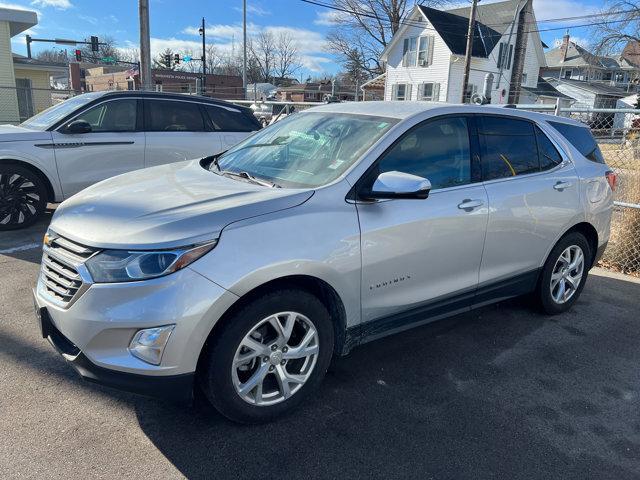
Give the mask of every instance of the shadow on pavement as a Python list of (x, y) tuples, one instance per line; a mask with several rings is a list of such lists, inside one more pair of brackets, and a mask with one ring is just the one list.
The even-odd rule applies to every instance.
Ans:
[(41, 259), (41, 246), (43, 237), (50, 223), (54, 210), (49, 208), (43, 217), (35, 224), (30, 227), (23, 229), (6, 231), (0, 232), (0, 265), (2, 262), (2, 256), (5, 256), (34, 263), (40, 263)]
[(636, 322), (640, 289), (638, 284), (592, 275), (580, 301), (570, 312), (556, 317), (544, 317), (517, 300), (477, 310), (359, 347), (328, 374), (315, 399), (276, 423), (257, 426), (240, 426), (227, 421), (200, 400), (191, 410), (152, 402), (137, 403), (136, 411), (142, 430), (155, 445), (187, 478), (491, 478), (636, 478), (640, 468), (639, 378), (636, 369), (640, 356), (640, 328)]

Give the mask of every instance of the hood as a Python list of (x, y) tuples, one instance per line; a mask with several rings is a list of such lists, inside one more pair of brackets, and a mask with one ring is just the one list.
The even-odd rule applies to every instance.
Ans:
[(51, 224), (51, 229), (59, 234), (84, 245), (103, 248), (150, 249), (178, 247), (203, 242), (217, 238), (223, 228), (231, 223), (299, 205), (313, 196), (313, 190), (283, 189), (265, 187), (221, 176), (206, 170), (195, 160), (145, 169), (111, 178), (87, 188), (62, 203), (55, 212)]
[(51, 133), (47, 131), (43, 131), (26, 128), (20, 126), (8, 125), (0, 125), (0, 142), (21, 141), (47, 140), (51, 140)]

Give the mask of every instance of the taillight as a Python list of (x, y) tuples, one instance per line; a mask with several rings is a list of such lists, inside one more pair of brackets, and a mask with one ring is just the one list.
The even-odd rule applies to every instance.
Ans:
[(607, 171), (605, 174), (608, 183), (612, 191), (615, 191), (617, 186), (617, 176), (615, 172), (611, 171)]

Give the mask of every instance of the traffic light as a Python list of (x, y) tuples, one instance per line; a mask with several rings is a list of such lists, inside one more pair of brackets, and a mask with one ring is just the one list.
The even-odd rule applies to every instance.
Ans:
[(91, 36), (90, 40), (91, 44), (91, 51), (94, 52), (98, 52), (99, 50), (99, 40), (97, 36)]
[(164, 54), (164, 64), (166, 67), (167, 68), (171, 68), (171, 56), (170, 54), (166, 54), (165, 56)]
[(178, 65), (180, 62), (180, 55), (176, 53), (174, 56), (174, 64)]
[(76, 49), (75, 52), (75, 57), (77, 62), (82, 62), (82, 51), (80, 49)]

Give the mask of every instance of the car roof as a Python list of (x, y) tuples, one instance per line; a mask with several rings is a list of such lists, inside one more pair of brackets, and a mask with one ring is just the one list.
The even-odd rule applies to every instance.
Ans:
[(538, 122), (545, 121), (552, 121), (580, 126), (586, 126), (575, 120), (560, 116), (555, 116), (550, 113), (541, 113), (513, 108), (507, 108), (503, 105), (486, 105), (482, 106), (466, 104), (455, 104), (440, 102), (412, 101), (361, 101), (354, 102), (330, 103), (304, 110), (301, 112), (319, 112), (366, 115), (384, 117), (395, 118), (402, 121), (428, 111), (434, 115), (443, 114), (479, 114), (502, 115), (517, 118), (524, 118)]
[(193, 100), (214, 105), (218, 105), (231, 106), (240, 109), (246, 109), (247, 107), (238, 105), (222, 100), (214, 99), (204, 96), (185, 93), (172, 93), (138, 90), (111, 90), (107, 91), (86, 93), (83, 95), (90, 95), (96, 98), (111, 97), (125, 97), (129, 96), (166, 99), (181, 100)]

